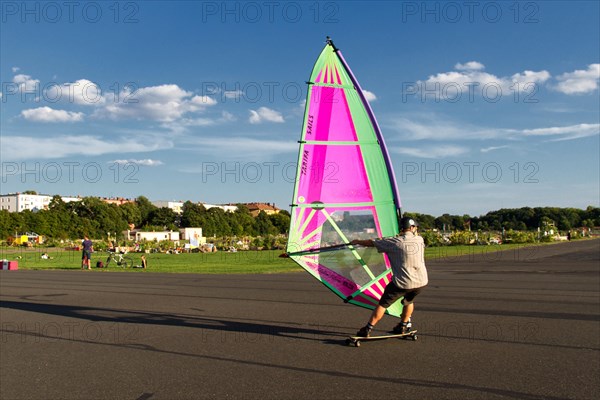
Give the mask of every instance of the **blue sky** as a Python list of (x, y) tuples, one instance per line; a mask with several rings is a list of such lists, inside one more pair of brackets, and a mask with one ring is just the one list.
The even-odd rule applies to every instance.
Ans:
[(575, 207), (600, 206), (600, 11), (598, 2), (535, 1), (531, 2), (373, 2), (351, 1), (298, 2), (144, 1), (38, 2), (1, 1), (0, 40), (2, 193), (31, 190), (47, 194), (129, 197), (145, 196), (153, 200), (188, 200), (215, 203), (263, 201), (287, 209), (291, 201), (307, 79), (328, 34), (332, 37), (367, 93), (391, 153), (404, 210), (439, 215), (444, 213), (479, 215), (501, 208), (548, 206)]

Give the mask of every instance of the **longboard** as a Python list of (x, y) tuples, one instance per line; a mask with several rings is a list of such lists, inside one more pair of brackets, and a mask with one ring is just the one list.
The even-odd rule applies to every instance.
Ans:
[(364, 337), (360, 336), (349, 336), (346, 340), (346, 345), (352, 345), (359, 348), (361, 342), (363, 341), (376, 340), (380, 340), (394, 338), (412, 339), (414, 341), (418, 339), (416, 334), (417, 330), (415, 330), (402, 334), (396, 334)]

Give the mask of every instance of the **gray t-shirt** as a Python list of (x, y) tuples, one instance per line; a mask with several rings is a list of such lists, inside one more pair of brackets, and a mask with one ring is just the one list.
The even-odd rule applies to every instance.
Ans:
[(374, 240), (374, 245), (380, 253), (386, 253), (390, 262), (395, 284), (401, 289), (412, 289), (426, 286), (428, 282), (428, 277), (424, 259), (424, 253), (425, 245), (422, 237), (410, 232), (406, 232), (399, 236)]

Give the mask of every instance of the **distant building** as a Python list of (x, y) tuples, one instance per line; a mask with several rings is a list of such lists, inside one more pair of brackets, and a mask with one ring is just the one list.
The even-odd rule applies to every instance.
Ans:
[(141, 240), (150, 241), (164, 241), (162, 240), (179, 241), (180, 239), (180, 231), (167, 231), (151, 232), (147, 232), (136, 230), (128, 231), (130, 230), (124, 232), (124, 233), (128, 240), (143, 241)]
[(206, 238), (202, 236), (202, 228), (196, 227), (192, 227), (190, 228), (184, 228), (177, 231), (142, 231), (138, 229), (134, 229), (125, 231), (123, 233), (127, 240), (133, 240), (137, 242), (144, 241), (156, 241), (158, 242), (166, 240), (177, 242), (181, 240), (188, 240), (193, 247), (198, 247), (206, 244)]
[(175, 213), (180, 214), (183, 212), (183, 208), (184, 202), (178, 201), (153, 201), (152, 204), (157, 207), (160, 208), (168, 208), (172, 209)]
[(135, 202), (135, 199), (130, 199), (119, 197), (99, 197), (101, 198), (99, 199), (108, 204), (114, 204), (118, 206), (129, 203), (131, 203)]
[(268, 203), (242, 203), (249, 209), (251, 216), (256, 217), (263, 210), (267, 215), (271, 215), (279, 213), (280, 211), (274, 204)]
[(184, 237), (181, 239), (186, 240), (198, 239), (202, 238), (202, 228), (198, 227), (189, 227), (187, 228), (181, 228), (180, 230), (180, 234)]
[(12, 194), (0, 195), (0, 209), (9, 211), (10, 212), (19, 212), (27, 210), (36, 211), (47, 209), (52, 198), (53, 197), (47, 195), (27, 194), (16, 193)]
[(198, 203), (202, 205), (203, 205), (205, 209), (215, 208), (219, 208), (225, 211), (226, 212), (232, 212), (236, 211), (238, 207), (235, 205), (230, 204), (222, 205), (216, 205), (204, 203)]
[(206, 243), (206, 238), (202, 234), (202, 228), (196, 227), (189, 227), (180, 229), (180, 233), (183, 235), (183, 240), (189, 241), (191, 245), (197, 247)]
[(64, 203), (68, 203), (77, 201), (81, 201), (82, 199), (82, 198), (78, 196), (79, 197), (65, 196), (61, 196), (61, 198)]
[[(14, 194), (6, 194), (0, 195), (0, 210), (7, 210), (10, 212), (21, 212), (26, 210), (37, 211), (48, 209), (53, 196), (48, 195), (34, 194), (12, 193)], [(74, 201), (81, 201), (81, 198), (75, 197), (61, 197), (64, 202), (66, 203)]]
[[(7, 210), (10, 212), (20, 212), (26, 210), (36, 211), (48, 209), (53, 196), (47, 195), (29, 194), (16, 193), (10, 194), (0, 195), (0, 210)], [(251, 215), (255, 217), (262, 211), (269, 215), (280, 213), (280, 210), (274, 204), (253, 202), (255, 203), (241, 203), (249, 209)], [(180, 201), (152, 201), (153, 205), (160, 208), (166, 207), (171, 209), (177, 214), (182, 214), (183, 210), (184, 202)], [(109, 204), (121, 205), (135, 202), (135, 199), (129, 199), (121, 197), (97, 197), (102, 201)], [(221, 204), (221, 205), (202, 203), (198, 203), (206, 209), (215, 208), (219, 208), (227, 212), (234, 212), (238, 209), (237, 204)], [(82, 197), (61, 196), (61, 199), (66, 203), (77, 201), (81, 201)]]

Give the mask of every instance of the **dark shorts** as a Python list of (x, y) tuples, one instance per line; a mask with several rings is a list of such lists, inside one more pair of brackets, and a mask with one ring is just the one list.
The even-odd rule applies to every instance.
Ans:
[(386, 287), (379, 302), (382, 307), (387, 308), (400, 298), (404, 296), (404, 300), (408, 303), (411, 303), (414, 299), (421, 291), (424, 287), (409, 289), (404, 289), (398, 288), (392, 280)]
[(82, 253), (82, 260), (88, 259), (86, 260), (91, 260), (91, 251), (87, 250), (83, 250)]

